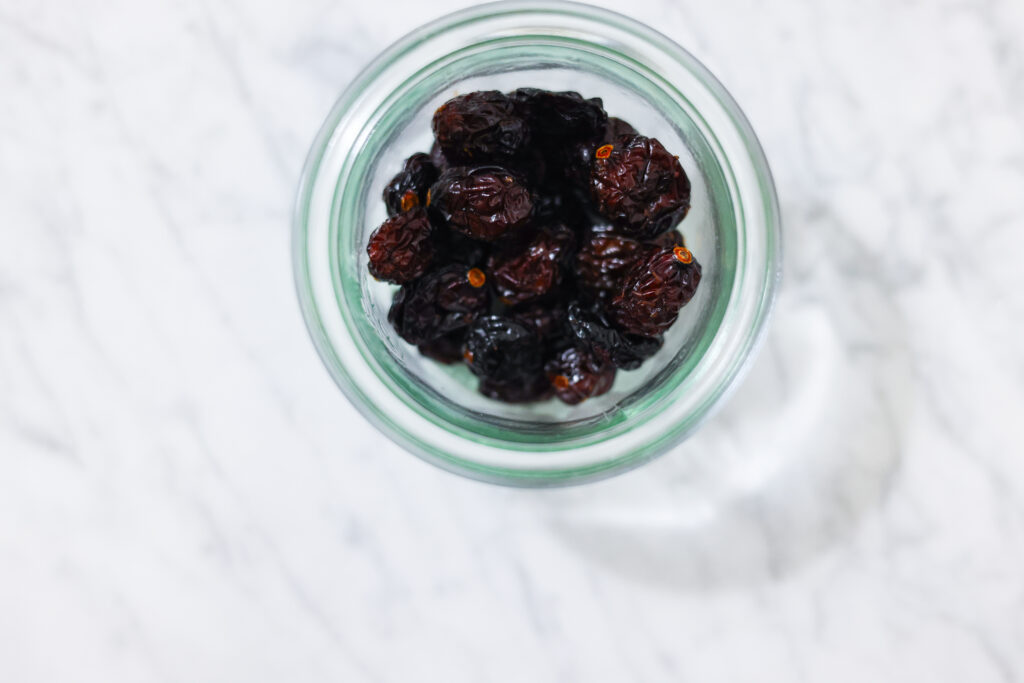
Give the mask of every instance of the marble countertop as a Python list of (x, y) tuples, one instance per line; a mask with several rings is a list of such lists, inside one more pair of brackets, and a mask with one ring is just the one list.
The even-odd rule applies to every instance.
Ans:
[(313, 134), (343, 86), (385, 44), (461, 2), (73, 2), (5, 0), (0, 6), (0, 659), (0, 681), (21, 682), (392, 681), (997, 682), (1024, 680), (1024, 6), (1019, 0), (851, 3), (635, 0), (629, 12), (686, 45), (720, 77), (750, 117), (776, 174), (787, 235), (784, 282), (767, 344), (746, 380), (718, 416), (674, 454), (618, 479), (560, 491), (512, 491), (463, 480), (409, 456), (374, 432), (334, 387), (307, 338), (293, 291), (289, 255), (289, 215), (297, 176)]

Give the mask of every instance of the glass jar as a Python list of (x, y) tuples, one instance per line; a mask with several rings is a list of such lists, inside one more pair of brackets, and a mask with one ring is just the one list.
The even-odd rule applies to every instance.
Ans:
[[(466, 476), (501, 484), (539, 486), (581, 482), (622, 472), (659, 455), (691, 434), (720, 402), (749, 362), (763, 331), (780, 273), (780, 224), (776, 196), (768, 165), (753, 131), (730, 95), (694, 57), (653, 29), (609, 11), (575, 3), (499, 2), (458, 12), (421, 27), (381, 53), (339, 98), (316, 138), (303, 171), (294, 218), (293, 253), (298, 294), (310, 334), (332, 377), (357, 408), (386, 436), (427, 461)], [(452, 95), (483, 89), (511, 90), (520, 86), (579, 91), (585, 97), (601, 97), (610, 115), (621, 117), (677, 155), (692, 182), (692, 210), (679, 227), (704, 270), (697, 294), (665, 336), (664, 348), (635, 371), (619, 372), (611, 392), (571, 407), (554, 400), (520, 406), (481, 397), (466, 367), (440, 365), (423, 357), (398, 337), (385, 319), (394, 287), (375, 281), (367, 272), (366, 242), (370, 232), (386, 218), (381, 189), (411, 153), (431, 148), (431, 113)]]

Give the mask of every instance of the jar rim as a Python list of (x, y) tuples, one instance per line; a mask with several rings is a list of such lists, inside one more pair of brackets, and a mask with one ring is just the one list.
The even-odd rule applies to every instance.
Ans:
[[(506, 0), (455, 12), (420, 27), (386, 49), (357, 76), (336, 102), (312, 145), (299, 184), (293, 222), (293, 256), (296, 284), (301, 308), (314, 344), (333, 378), (355, 407), (388, 437), (428, 461), (465, 476), (501, 484), (528, 486), (547, 486), (587, 481), (625, 471), (657, 456), (692, 433), (735, 386), (760, 343), (771, 310), (781, 271), (781, 228), (777, 198), (766, 158), (749, 123), (724, 87), (688, 52), (652, 28), (614, 12), (574, 2), (542, 2)], [(548, 449), (543, 461), (521, 457), (513, 464), (460, 456), (446, 449), (463, 436), (447, 432), (446, 441), (426, 438), (422, 432), (432, 426), (418, 421), (414, 415), (390, 414), (383, 395), (367, 383), (354, 357), (343, 359), (328, 335), (318, 301), (325, 300), (312, 281), (309, 244), (310, 208), (321, 165), (331, 146), (339, 143), (336, 134), (346, 114), (388, 69), (394, 69), (399, 61), (429, 49), (432, 40), (456, 30), (481, 26), (511, 17), (527, 19), (533, 33), (557, 30), (578, 21), (598, 39), (614, 33), (617, 39), (630, 41), (628, 47), (685, 71), (705, 89), (705, 100), (730, 129), (714, 129), (727, 135), (730, 146), (742, 155), (725, 159), (744, 163), (736, 192), (743, 190), (748, 206), (737, 227), (758, 229), (748, 237), (763, 240), (760, 250), (762, 261), (737, 268), (743, 279), (745, 299), (735, 299), (743, 308), (742, 325), (720, 351), (718, 374), (700, 403), (678, 420), (666, 420), (633, 436), (624, 449), (610, 448), (608, 440), (598, 444), (598, 459), (582, 457), (559, 459), (552, 456), (587, 448), (583, 446), (556, 452)], [(504, 449), (505, 453), (522, 457), (523, 450)]]

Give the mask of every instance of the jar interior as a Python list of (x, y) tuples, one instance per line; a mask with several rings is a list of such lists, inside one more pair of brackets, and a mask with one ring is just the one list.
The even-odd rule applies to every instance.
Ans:
[[(419, 70), (391, 93), (354, 140), (347, 180), (335, 189), (330, 230), (331, 270), (336, 297), (366, 362), (403, 402), (422, 414), (447, 423), (452, 431), (482, 442), (518, 443), (533, 450), (611, 436), (658, 410), (658, 402), (684, 384), (709, 347), (722, 320), (736, 274), (739, 218), (728, 185), (728, 168), (709, 129), (686, 98), (641, 63), (601, 46), (566, 37), (515, 35), (456, 50)], [(521, 87), (579, 91), (584, 97), (601, 97), (609, 114), (629, 121), (643, 134), (658, 138), (671, 153), (677, 154), (692, 184), (692, 209), (678, 228), (703, 268), (702, 282), (693, 300), (681, 311), (679, 319), (666, 334), (663, 348), (635, 371), (620, 371), (610, 392), (571, 407), (555, 399), (535, 403), (510, 404), (486, 398), (476, 391), (476, 380), (464, 365), (446, 366), (426, 358), (396, 335), (386, 318), (395, 287), (375, 280), (367, 273), (366, 243), (370, 233), (387, 218), (380, 192), (408, 156), (417, 151), (429, 151), (432, 142), (430, 124), (434, 110), (451, 96), (476, 90), (511, 90)]]

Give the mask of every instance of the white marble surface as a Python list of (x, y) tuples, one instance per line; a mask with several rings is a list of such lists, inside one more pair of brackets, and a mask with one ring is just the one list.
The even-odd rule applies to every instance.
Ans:
[(1, 0), (0, 22), (0, 681), (15, 683), (85, 682), (382, 681), (988, 682), (1024, 680), (1024, 4), (1018, 0), (842, 3), (633, 1), (629, 10), (693, 50), (732, 90), (761, 136), (777, 177), (788, 239), (785, 281), (769, 340), (750, 376), (723, 411), (678, 453), (616, 480), (566, 491), (518, 492), (466, 481), (436, 470), (387, 443), (358, 416), (332, 384), (307, 339), (292, 289), (288, 248), (289, 210), (304, 152), (335, 96), (371, 55), (410, 29), (460, 2), (74, 2)]

